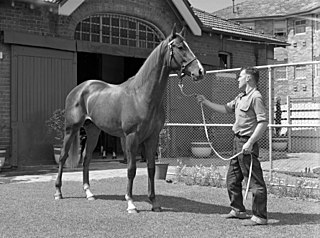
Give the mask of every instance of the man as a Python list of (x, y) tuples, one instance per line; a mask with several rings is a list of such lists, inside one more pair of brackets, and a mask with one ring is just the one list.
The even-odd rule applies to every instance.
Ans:
[(242, 154), (231, 160), (227, 174), (227, 188), (230, 201), (231, 209), (230, 213), (222, 216), (228, 219), (245, 219), (249, 217), (243, 204), (242, 187), (242, 182), (244, 177), (248, 177), (251, 160), (252, 157), (252, 172), (250, 186), (253, 196), (252, 210), (253, 216), (244, 225), (267, 225), (267, 191), (262, 172), (261, 165), (258, 159), (259, 153), (259, 147), (257, 141), (261, 138), (267, 127), (267, 115), (261, 94), (257, 89), (257, 85), (259, 78), (259, 73), (257, 69), (250, 67), (241, 69), (238, 80), (239, 84), (239, 88), (242, 92), (232, 101), (224, 105), (216, 104), (208, 100), (202, 95), (197, 95), (197, 100), (215, 111), (221, 113), (235, 113), (235, 122), (232, 129), (235, 135), (234, 140), (234, 153), (242, 152)]

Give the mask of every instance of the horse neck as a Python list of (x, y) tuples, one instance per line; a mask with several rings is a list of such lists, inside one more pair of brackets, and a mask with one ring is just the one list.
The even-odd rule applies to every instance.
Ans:
[(160, 43), (152, 52), (146, 60), (142, 67), (140, 69), (135, 76), (133, 82), (132, 80), (132, 85), (135, 89), (140, 95), (144, 95), (145, 100), (152, 100), (154, 97), (158, 103), (160, 98), (162, 98), (166, 88), (169, 75), (171, 68), (167, 65), (168, 45), (166, 40)]

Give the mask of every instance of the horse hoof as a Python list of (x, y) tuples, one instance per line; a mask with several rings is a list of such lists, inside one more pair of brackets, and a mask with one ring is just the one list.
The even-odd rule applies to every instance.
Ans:
[(129, 214), (137, 214), (138, 212), (138, 210), (136, 209), (129, 209), (127, 210)]
[(87, 198), (89, 202), (90, 201), (94, 201), (96, 199), (94, 198), (96, 197), (92, 196)]
[(55, 200), (59, 200), (63, 199), (62, 195), (60, 194), (58, 195), (54, 195)]
[(152, 211), (157, 212), (162, 212), (162, 208), (160, 207), (154, 207), (156, 208), (152, 208)]

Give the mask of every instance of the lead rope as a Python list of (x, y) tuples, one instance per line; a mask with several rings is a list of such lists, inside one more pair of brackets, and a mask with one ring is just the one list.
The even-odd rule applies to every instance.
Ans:
[[(205, 130), (205, 134), (207, 141), (210, 146), (210, 147), (218, 157), (219, 158), (225, 161), (227, 161), (231, 160), (236, 157), (243, 153), (241, 151), (229, 158), (223, 158), (214, 148), (211, 143), (209, 138), (208, 131), (207, 127), (202, 103), (200, 103), (201, 110), (204, 128)], [(250, 154), (251, 158), (250, 166), (249, 170), (249, 174), (248, 178), (247, 185), (244, 198), (246, 201), (248, 195), (249, 187), (251, 179), (253, 162), (252, 154)], [(196, 97), (197, 95), (196, 93), (188, 94), (184, 93), (183, 88), (182, 80), (180, 80), (178, 84), (178, 85), (183, 96), (188, 97)]]

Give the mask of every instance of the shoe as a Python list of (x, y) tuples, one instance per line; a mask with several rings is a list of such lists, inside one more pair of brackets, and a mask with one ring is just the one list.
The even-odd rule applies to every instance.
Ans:
[(222, 215), (221, 217), (225, 218), (226, 219), (247, 219), (252, 218), (245, 212), (238, 212), (234, 210), (231, 210), (230, 213)]
[(268, 224), (267, 219), (260, 218), (256, 216), (253, 215), (252, 218), (244, 223), (242, 224), (245, 226), (253, 226), (266, 225)]

